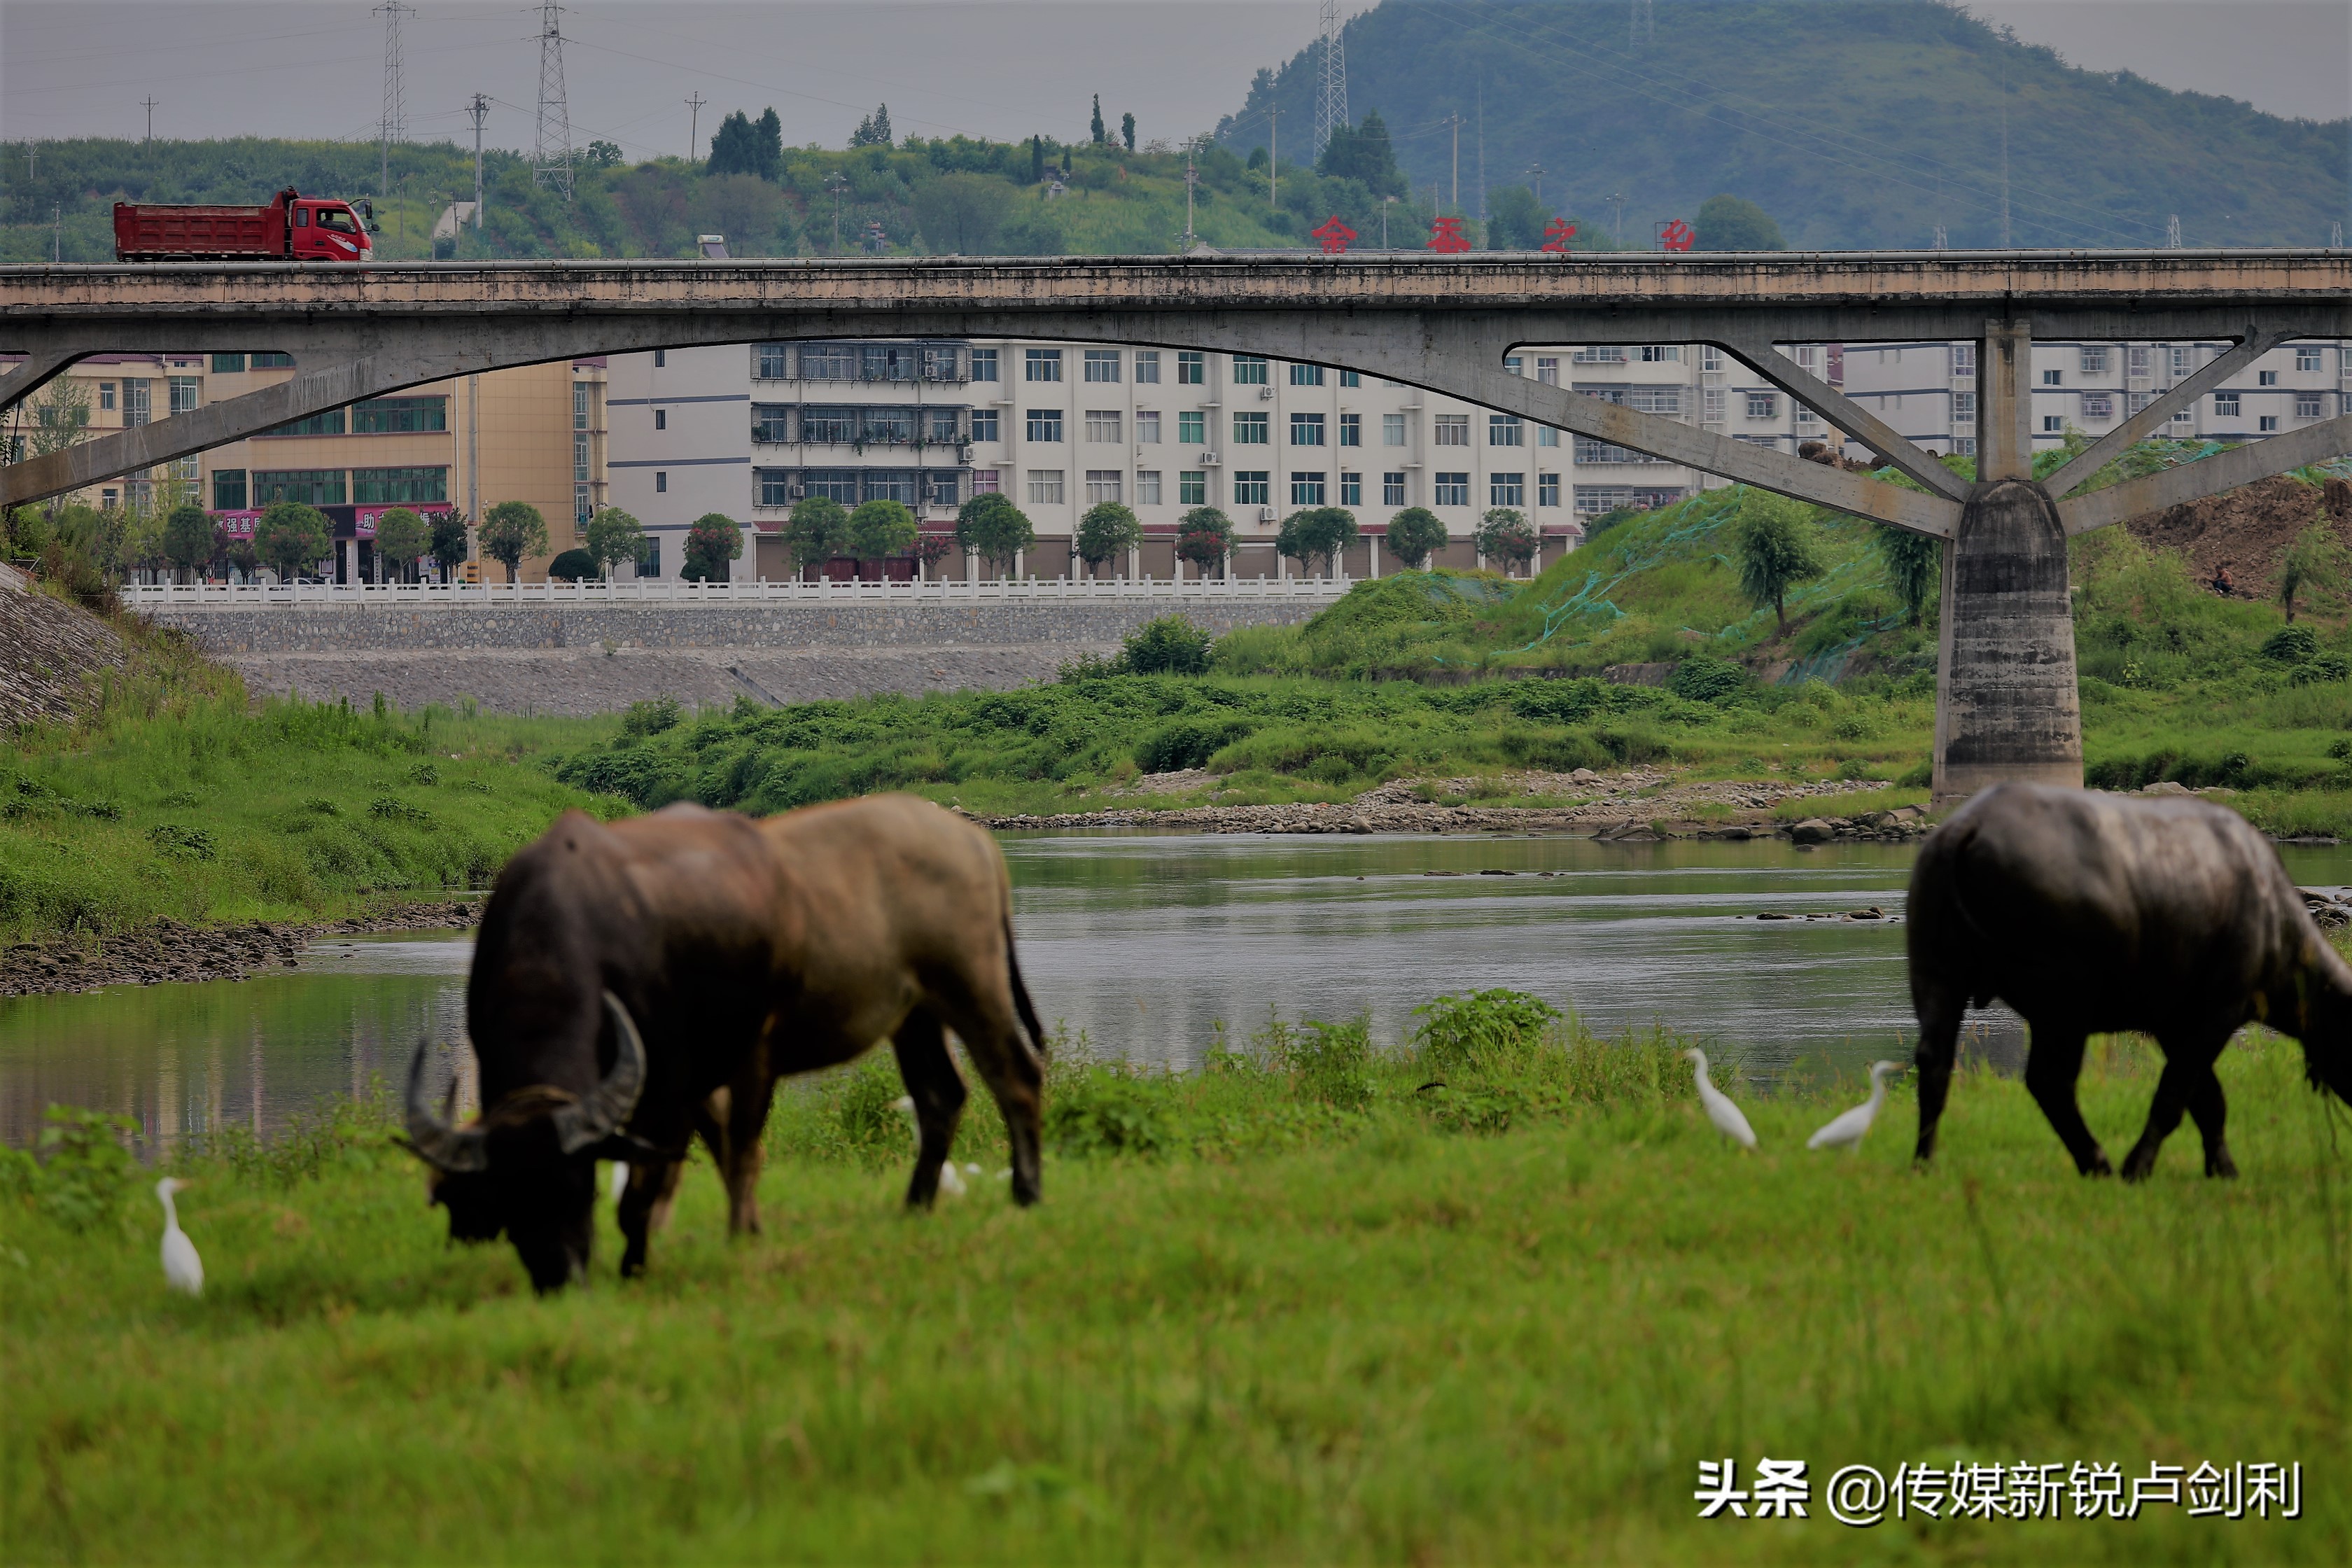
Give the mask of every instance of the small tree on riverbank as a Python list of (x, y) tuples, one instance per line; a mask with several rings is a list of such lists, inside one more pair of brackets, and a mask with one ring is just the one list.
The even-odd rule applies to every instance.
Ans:
[(863, 502), (848, 518), (847, 529), (849, 552), (865, 566), (871, 565), (879, 572), (884, 563), (892, 558), (911, 553), (917, 542), (920, 528), (911, 510), (898, 500), (877, 499)]
[(1890, 580), (1906, 608), (1913, 626), (1923, 625), (1926, 606), (1939, 594), (1942, 566), (1942, 542), (1934, 537), (1884, 522), (1877, 524), (1877, 544), (1888, 568)]
[(1278, 553), (1299, 561), (1303, 569), (1320, 558), (1327, 576), (1334, 574), (1338, 556), (1358, 537), (1358, 526), (1353, 513), (1343, 507), (1328, 506), (1309, 509), (1292, 513), (1282, 524), (1276, 541)]
[(426, 552), (431, 543), (431, 532), (422, 517), (407, 508), (394, 508), (379, 515), (376, 524), (375, 547), (378, 556), (394, 566), (396, 579), (404, 578), (408, 570)]
[(2352, 558), (2332, 527), (2324, 520), (2314, 521), (2285, 547), (2280, 562), (2279, 592), (2286, 623), (2294, 624), (2296, 597), (2305, 590), (2342, 591)]
[(1448, 530), (1443, 521), (1426, 508), (1410, 507), (1394, 513), (1389, 524), (1385, 541), (1391, 553), (1408, 569), (1423, 570), (1433, 554), (1443, 550), (1449, 541)]
[(1522, 511), (1505, 506), (1486, 510), (1475, 537), (1476, 548), (1490, 564), (1500, 562), (1507, 576), (1512, 567), (1524, 569), (1531, 563), (1538, 543), (1538, 534)]
[(1088, 510), (1081, 518), (1072, 550), (1091, 571), (1125, 554), (1141, 542), (1141, 526), (1134, 512), (1119, 502), (1102, 502)]
[(955, 533), (958, 544), (1002, 575), (1010, 574), (1020, 553), (1034, 546), (1035, 537), (1031, 521), (1009, 498), (998, 491), (971, 496), (959, 510)]
[(604, 574), (609, 576), (613, 568), (625, 562), (636, 562), (642, 551), (645, 537), (642, 524), (635, 517), (615, 507), (600, 508), (592, 517), (585, 531), (585, 550)]
[(742, 555), (741, 528), (734, 520), (715, 512), (702, 515), (689, 528), (685, 540), (681, 576), (693, 581), (727, 581), (730, 576), (729, 563)]
[(518, 500), (499, 502), (487, 510), (478, 534), (478, 545), (485, 555), (506, 565), (509, 584), (519, 581), (519, 565), (523, 559), (544, 552), (548, 546), (548, 533), (543, 517), (536, 507)]
[(1230, 555), (1235, 531), (1230, 518), (1218, 508), (1204, 505), (1189, 510), (1179, 521), (1180, 535), (1174, 551), (1179, 559), (1193, 563), (1204, 578), (1213, 567), (1221, 571)]
[(1734, 541), (1743, 592), (1756, 606), (1774, 608), (1780, 636), (1788, 633), (1785, 595), (1792, 585), (1821, 577), (1826, 569), (1819, 555), (1809, 510), (1802, 502), (1759, 489), (1750, 489), (1739, 501)]
[(849, 514), (840, 502), (828, 496), (808, 495), (795, 501), (782, 533), (793, 560), (796, 573), (822, 569), (832, 557), (846, 552)]
[(468, 531), (471, 521), (464, 512), (454, 510), (434, 516), (431, 524), (430, 552), (441, 570), (444, 582), (454, 582), (460, 567), (469, 559), (470, 548)]
[(328, 518), (316, 508), (302, 502), (280, 500), (269, 504), (257, 525), (254, 538), (256, 552), (276, 571), (281, 582), (290, 582), (302, 571), (314, 567), (333, 547)]
[(180, 574), (199, 571), (214, 559), (217, 552), (215, 530), (210, 516), (200, 507), (191, 502), (184, 502), (172, 509), (164, 522), (162, 544), (163, 556)]

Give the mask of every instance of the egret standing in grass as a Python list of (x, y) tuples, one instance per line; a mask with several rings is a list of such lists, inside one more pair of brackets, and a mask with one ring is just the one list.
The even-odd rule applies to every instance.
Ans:
[(1745, 1116), (1735, 1103), (1709, 1082), (1707, 1059), (1703, 1050), (1694, 1047), (1683, 1052), (1685, 1058), (1695, 1063), (1696, 1089), (1709, 1121), (1717, 1131), (1747, 1148), (1753, 1149), (1757, 1144), (1757, 1138)]
[(1891, 1060), (1877, 1060), (1870, 1068), (1872, 1089), (1867, 1101), (1843, 1113), (1818, 1130), (1808, 1141), (1807, 1149), (1857, 1147), (1870, 1128), (1885, 1100), (1885, 1078), (1903, 1069), (1904, 1064)]
[[(952, 1158), (942, 1161), (940, 1177), (940, 1190), (950, 1196), (959, 1198), (966, 1194), (966, 1184)], [(919, 1151), (921, 1143), (921, 1130), (919, 1119), (911, 1096), (902, 1096), (892, 1105), (906, 1115), (913, 1131)], [(974, 1165), (969, 1168), (977, 1173), (979, 1167)]]
[(189, 1237), (179, 1227), (173, 1194), (190, 1184), (177, 1178), (166, 1177), (159, 1181), (154, 1190), (165, 1214), (165, 1225), (162, 1238), (161, 1258), (169, 1289), (194, 1297), (202, 1295), (204, 1272), (200, 1257)]

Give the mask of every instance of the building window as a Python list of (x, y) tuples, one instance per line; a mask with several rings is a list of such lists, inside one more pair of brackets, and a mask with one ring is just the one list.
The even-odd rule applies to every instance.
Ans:
[(1704, 423), (1722, 424), (1727, 416), (1727, 390), (1720, 387), (1702, 388), (1702, 419)]
[(1160, 470), (1139, 470), (1137, 474), (1136, 499), (1139, 505), (1156, 506), (1161, 503), (1161, 475)]
[(1442, 447), (1466, 447), (1470, 446), (1469, 428), (1469, 415), (1441, 414), (1433, 416), (1433, 444)]
[(1702, 345), (1700, 352), (1700, 369), (1706, 373), (1720, 373), (1723, 369), (1722, 350), (1713, 345)]
[(1349, 370), (1344, 370), (1339, 373), (1339, 384), (1343, 388), (1360, 388), (1361, 384), (1360, 372)]
[(2171, 420), (2176, 423), (2186, 425), (2193, 421), (2193, 407), (2185, 406), (2172, 413)]
[(1953, 441), (1953, 452), (1954, 456), (1972, 457), (1977, 454), (1977, 439), (1972, 437), (1956, 437)]
[(860, 501), (860, 472), (856, 468), (810, 469), (804, 477), (804, 494), (829, 499), (849, 507), (856, 507)]
[(856, 344), (823, 342), (804, 344), (800, 351), (800, 377), (804, 382), (827, 381), (853, 381), (857, 379), (857, 357)]
[(215, 353), (211, 355), (211, 372), (215, 374), (240, 374), (247, 368), (247, 356), (242, 353)]
[(2169, 361), (2172, 374), (2176, 377), (2188, 374), (2191, 367), (2192, 350), (2187, 346), (2176, 346), (2169, 349)]
[(2278, 384), (2279, 373), (2274, 370), (2259, 370), (2257, 374), (2258, 387), (2275, 387)]
[(1086, 383), (1116, 384), (1121, 382), (1121, 353), (1118, 349), (1088, 349), (1083, 350), (1083, 374)]
[(927, 440), (931, 445), (950, 446), (958, 445), (962, 441), (959, 411), (951, 408), (934, 408), (929, 411)]
[(1560, 504), (1560, 479), (1558, 473), (1539, 473), (1538, 477), (1538, 506), (1558, 508)]
[(1180, 471), (1178, 475), (1178, 504), (1189, 507), (1203, 505), (1207, 502), (1205, 473), (1201, 471)]
[(2321, 349), (2315, 345), (2297, 345), (2294, 350), (2294, 368), (2299, 372), (2318, 372), (2321, 368)]
[(1319, 386), (1324, 384), (1324, 371), (1322, 366), (1296, 363), (1291, 363), (1288, 368), (1289, 384), (1296, 386)]
[(2111, 395), (2100, 394), (2084, 394), (2080, 401), (2080, 415), (2085, 419), (2105, 419), (2113, 416), (2113, 402)]
[(1264, 356), (1234, 355), (1232, 359), (1232, 378), (1234, 384), (1268, 385), (1268, 362)]
[(636, 567), (638, 576), (657, 579), (661, 574), (661, 541), (656, 537), (646, 537), (639, 540)]
[(1339, 445), (1343, 447), (1360, 447), (1362, 444), (1362, 429), (1360, 414), (1343, 414), (1339, 416)]
[(1627, 360), (1626, 350), (1621, 346), (1591, 346), (1573, 350), (1570, 360), (1576, 363), (1624, 363)]
[(1976, 346), (1972, 343), (1959, 343), (1952, 346), (1950, 352), (1950, 374), (1955, 378), (1972, 376), (1976, 369)]
[(1406, 473), (1402, 471), (1385, 471), (1382, 477), (1382, 504), (1387, 506), (1401, 507), (1406, 504)]
[(1235, 470), (1234, 477), (1234, 503), (1237, 506), (1263, 506), (1270, 503), (1270, 474), (1262, 470)]
[(2234, 392), (2213, 395), (2214, 413), (2217, 417), (2239, 417), (2241, 413), (2240, 395)]
[(1123, 473), (1119, 470), (1087, 470), (1085, 476), (1086, 498), (1089, 504), (1123, 501)]
[(654, 428), (657, 431), (664, 431), (667, 427), (667, 409), (661, 408), (656, 408), (653, 411), (654, 420)]
[(654, 367), (657, 369), (666, 368), (666, 350), (656, 349), (653, 354), (653, 360)]
[(907, 382), (913, 381), (916, 368), (916, 354), (905, 345), (867, 343), (859, 345), (859, 374), (862, 380), (869, 382)]
[(1135, 435), (1138, 444), (1159, 444), (1161, 440), (1161, 416), (1157, 410), (1138, 410), (1135, 416)]
[(2044, 434), (2062, 434), (2063, 427), (2063, 416), (2042, 416), (2041, 428)]
[(1471, 504), (1470, 492), (1470, 475), (1466, 472), (1438, 471), (1433, 477), (1433, 503), (1438, 506), (1465, 507)]
[(1058, 349), (1029, 348), (1024, 351), (1024, 381), (1031, 383), (1059, 383), (1062, 379), (1062, 351)]
[(334, 409), (310, 416), (261, 433), (266, 437), (295, 437), (326, 435), (341, 435), (345, 433), (345, 410)]
[(344, 505), (346, 499), (345, 473), (341, 469), (254, 471), (251, 476), (252, 506), (264, 507), (282, 500), (315, 505)]
[(1138, 384), (1158, 384), (1160, 380), (1160, 356), (1158, 351), (1138, 350), (1134, 354), (1133, 380)]
[(586, 433), (575, 433), (573, 446), (575, 483), (585, 482), (592, 480), (590, 438)]
[(1326, 429), (1324, 415), (1295, 413), (1290, 416), (1289, 441), (1291, 445), (1321, 447), (1325, 445)]
[(1536, 446), (1543, 447), (1558, 447), (1560, 444), (1560, 431), (1555, 427), (1538, 425), (1536, 428)]
[(862, 474), (862, 500), (888, 500), (910, 507), (917, 503), (919, 492), (919, 475), (914, 471), (889, 469), (868, 469)]
[(1265, 445), (1270, 442), (1268, 416), (1262, 412), (1253, 413), (1236, 413), (1234, 418), (1234, 440), (1235, 445)]
[(1818, 375), (1821, 366), (1821, 350), (1819, 345), (1799, 345), (1795, 351), (1795, 363), (1801, 371)]
[(2295, 398), (2294, 415), (2300, 418), (2315, 418), (2321, 416), (2323, 408), (2323, 395), (2316, 392), (2297, 392)]
[(1524, 432), (1522, 422), (1518, 416), (1503, 414), (1489, 414), (1489, 447), (1517, 447), (1522, 446)]
[(667, 489), (667, 472), (656, 470), (654, 475), (654, 489), (656, 494), (666, 493)]
[(768, 508), (785, 508), (792, 504), (790, 470), (762, 468), (755, 470), (756, 505)]
[(1205, 384), (1205, 353), (1193, 351), (1180, 351), (1177, 355), (1177, 384), (1181, 384), (1201, 385)]
[(1400, 413), (1382, 414), (1383, 446), (1400, 447), (1406, 446), (1406, 415)]
[(214, 510), (228, 511), (247, 510), (247, 472), (242, 469), (216, 469), (213, 476)]
[(199, 378), (187, 376), (175, 376), (167, 379), (168, 407), (170, 415), (176, 416), (194, 411), (198, 405), (200, 384)]
[(1290, 477), (1290, 501), (1294, 507), (1323, 506), (1327, 499), (1327, 476), (1323, 471), (1310, 472), (1294, 471)]
[(785, 380), (789, 374), (788, 345), (782, 343), (763, 343), (755, 345), (754, 378), (763, 380)]
[(1059, 504), (1065, 500), (1065, 470), (1033, 470), (1028, 471), (1027, 485), (1027, 500), (1034, 504)]
[(971, 353), (971, 379), (975, 382), (995, 383), (999, 381), (999, 351), (992, 348), (983, 349), (974, 348)]
[(1001, 475), (999, 470), (992, 468), (972, 470), (972, 489), (974, 495), (1001, 493)]
[(1745, 394), (1745, 413), (1748, 419), (1769, 419), (1776, 416), (1778, 410), (1778, 398), (1776, 394), (1749, 391)]
[(152, 384), (144, 379), (133, 379), (123, 382), (122, 423), (126, 428), (143, 426), (152, 422)]
[(1573, 492), (1573, 510), (1580, 516), (1596, 516), (1633, 506), (1634, 493), (1629, 489), (1578, 486)]
[(1525, 364), (1523, 356), (1516, 354), (1506, 355), (1503, 362), (1506, 374), (1514, 376), (1523, 376)]
[(2279, 420), (2277, 416), (2260, 416), (2258, 419), (2258, 430), (2263, 433), (2270, 433), (2277, 431), (2279, 427)]
[(858, 439), (860, 411), (853, 407), (835, 405), (809, 405), (803, 408), (800, 422), (800, 437), (804, 443), (825, 444), (847, 444)]
[[(591, 428), (592, 394), (592, 383), (575, 383), (572, 389), (573, 396), (572, 426), (575, 430), (587, 430)], [(381, 402), (389, 400), (375, 400)]]
[(1087, 410), (1085, 416), (1085, 437), (1089, 443), (1119, 443), (1123, 438), (1122, 431), (1123, 418), (1119, 410)]
[(1977, 414), (1977, 395), (1972, 392), (1960, 392), (1952, 394), (1952, 416), (1956, 422), (1973, 423)]
[[(1663, 459), (1622, 447), (1601, 442), (1591, 437), (1579, 436), (1574, 441), (1574, 460), (1580, 464), (1633, 464), (1658, 463)], [(1774, 437), (1743, 436), (1737, 438), (1755, 444), (1772, 445)]]
[(593, 488), (590, 484), (575, 483), (574, 493), (574, 531), (583, 530), (593, 515)]
[(1525, 488), (1523, 473), (1498, 473), (1490, 475), (1490, 506), (1498, 507), (1521, 508), (1525, 506)]
[(2130, 345), (2126, 350), (2126, 363), (2127, 375), (2144, 378), (2151, 374), (2151, 351), (2147, 345)]
[(919, 372), (923, 380), (933, 383), (953, 383), (960, 379), (958, 373), (959, 357), (957, 345), (949, 344), (927, 344), (919, 349)]
[(971, 411), (971, 439), (974, 442), (996, 442), (1001, 438), (1000, 413), (995, 408), (975, 408)]
[(1637, 411), (1678, 416), (1681, 411), (1680, 388), (1669, 386), (1638, 386), (1628, 389), (1624, 400), (1625, 405)]
[(1177, 440), (1179, 444), (1205, 445), (1207, 440), (1205, 430), (1206, 415), (1200, 411), (1187, 411), (1177, 414)]
[(1342, 471), (1339, 475), (1339, 504), (1348, 507), (1360, 507), (1362, 503), (1362, 475), (1357, 472)]
[[(374, 398), (352, 405), (352, 433), (406, 433), (446, 431), (447, 426), (447, 400), (445, 396)], [(586, 428), (585, 423), (576, 416), (574, 428)], [(575, 396), (575, 416), (580, 400)]]
[(1559, 360), (1558, 356), (1538, 355), (1536, 359), (1536, 378), (1539, 384), (1557, 386), (1559, 383)]
[(1025, 423), (1025, 437), (1028, 441), (1058, 443), (1063, 439), (1063, 411), (1033, 409), (1027, 412)]
[(2109, 362), (2109, 350), (2103, 346), (2084, 346), (2079, 349), (2079, 371), (2085, 375), (2102, 375), (2107, 374)]
[(929, 504), (935, 508), (953, 509), (960, 504), (959, 475), (952, 469), (931, 471), (923, 476), (926, 499)]
[(294, 363), (294, 358), (289, 352), (254, 352), (247, 356), (248, 368), (255, 370), (291, 368)]
[(1679, 363), (1681, 358), (1680, 345), (1650, 345), (1641, 348), (1640, 358), (1642, 363)]
[(2063, 385), (2063, 371), (2055, 369), (2050, 369), (2041, 372), (2041, 384), (2046, 387), (2055, 387)]

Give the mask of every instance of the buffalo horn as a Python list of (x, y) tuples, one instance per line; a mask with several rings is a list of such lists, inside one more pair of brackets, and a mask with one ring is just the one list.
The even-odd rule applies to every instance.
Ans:
[(555, 1127), (562, 1152), (569, 1155), (605, 1139), (628, 1120), (642, 1090), (646, 1068), (644, 1043), (629, 1013), (620, 999), (607, 989), (603, 997), (613, 1022), (616, 1041), (616, 1058), (612, 1070), (584, 1100), (554, 1111)]
[(406, 1099), (406, 1130), (410, 1149), (437, 1170), (452, 1173), (481, 1171), (487, 1167), (488, 1154), (485, 1134), (481, 1130), (455, 1128), (445, 1119), (455, 1105), (456, 1086), (453, 1082), (442, 1114), (436, 1115), (425, 1093), (424, 1074), (429, 1044), (421, 1039), (409, 1073)]

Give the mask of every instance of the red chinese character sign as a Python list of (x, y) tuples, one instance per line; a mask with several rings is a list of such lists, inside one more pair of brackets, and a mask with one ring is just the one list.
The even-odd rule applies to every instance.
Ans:
[(1666, 251), (1684, 252), (1690, 250), (1695, 240), (1695, 231), (1685, 220), (1676, 219), (1663, 226), (1659, 231), (1660, 248)]
[(1577, 234), (1578, 225), (1565, 218), (1556, 216), (1548, 225), (1544, 232), (1544, 242), (1539, 248), (1545, 252), (1566, 252), (1570, 248), (1570, 242)]
[(1324, 253), (1335, 255), (1345, 252), (1350, 243), (1358, 237), (1358, 232), (1345, 223), (1335, 214), (1324, 225), (1310, 231), (1312, 237), (1318, 239)]
[(1464, 232), (1465, 218), (1455, 217), (1436, 217), (1432, 223), (1429, 249), (1444, 254), (1466, 253), (1471, 249), (1471, 242)]

